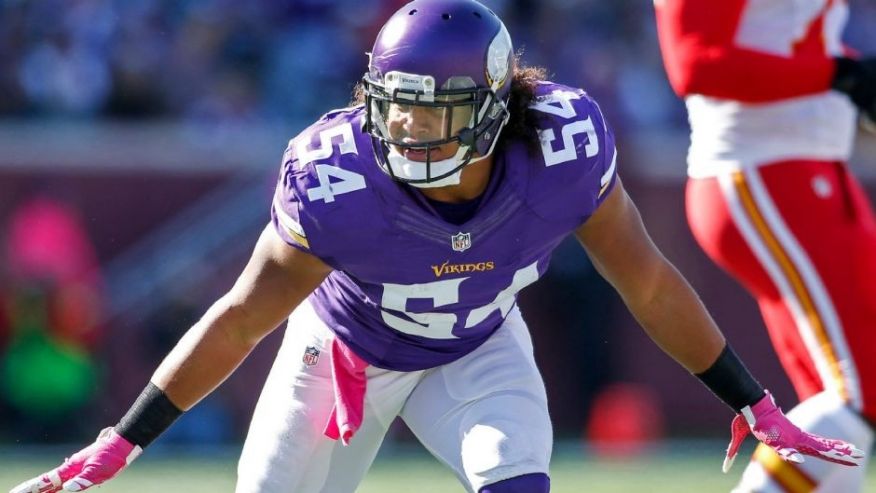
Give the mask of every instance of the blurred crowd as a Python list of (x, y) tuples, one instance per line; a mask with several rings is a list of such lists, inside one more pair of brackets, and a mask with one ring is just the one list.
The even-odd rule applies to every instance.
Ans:
[[(350, 89), (366, 68), (366, 53), (383, 20), (405, 0), (258, 0), (247, 2), (226, 0), (42, 0), (38, 2), (7, 0), (0, 7), (0, 115), (76, 118), (106, 117), (123, 118), (166, 117), (213, 121), (302, 121), (347, 102)], [(683, 123), (683, 115), (669, 90), (659, 59), (651, 2), (638, 0), (485, 0), (504, 20), (528, 63), (546, 65), (557, 80), (587, 88), (612, 110), (619, 125), (638, 126), (670, 122)], [(852, 45), (876, 46), (876, 33), (863, 27), (876, 24), (876, 3), (864, 0), (851, 0), (855, 13), (847, 35)]]
[[(366, 52), (385, 18), (405, 2), (401, 0), (259, 0), (248, 2), (225, 0), (46, 0), (0, 2), (0, 116), (48, 117), (71, 119), (102, 117), (129, 119), (164, 117), (211, 121), (262, 121), (303, 122), (348, 101), (351, 88), (366, 69)], [(522, 48), (529, 64), (544, 64), (557, 80), (584, 87), (626, 117), (621, 120), (635, 126), (681, 119), (660, 67), (650, 2), (631, 0), (487, 0), (488, 4), (505, 20), (518, 48)], [(647, 89), (648, 99), (636, 97)]]
[[(350, 89), (365, 70), (367, 52), (384, 19), (405, 0), (257, 0), (245, 3), (228, 0), (45, 0), (34, 2), (7, 0), (0, 7), (0, 115), (82, 118), (101, 116), (120, 118), (167, 117), (210, 121), (303, 121), (348, 101)], [(668, 122), (683, 124), (683, 115), (669, 90), (659, 59), (651, 2), (638, 0), (485, 0), (504, 20), (528, 63), (546, 65), (556, 80), (584, 87), (599, 97), (619, 125), (636, 127)], [(876, 46), (876, 34), (862, 26), (876, 24), (876, 4), (863, 0), (851, 0), (855, 14), (847, 35), (852, 46)]]

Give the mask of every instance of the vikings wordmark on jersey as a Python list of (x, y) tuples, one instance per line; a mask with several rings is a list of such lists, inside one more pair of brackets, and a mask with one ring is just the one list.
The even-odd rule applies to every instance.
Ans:
[(360, 106), (331, 112), (290, 142), (284, 158), (272, 210), (275, 229), (289, 245), (312, 253), (336, 269), (309, 298), (319, 315), (338, 337), (371, 365), (407, 372), (444, 364), (472, 351), (490, 336), (515, 304), (517, 293), (545, 273), (552, 250), (593, 213), (615, 181), (615, 140), (596, 103), (581, 90), (546, 82), (538, 85), (537, 98), (529, 109), (538, 115), (540, 150), (532, 151), (516, 141), (496, 153), (493, 173), (475, 216), (461, 225), (450, 224), (437, 215), (418, 192), (393, 180), (376, 164), (370, 135), (362, 131), (364, 109)]

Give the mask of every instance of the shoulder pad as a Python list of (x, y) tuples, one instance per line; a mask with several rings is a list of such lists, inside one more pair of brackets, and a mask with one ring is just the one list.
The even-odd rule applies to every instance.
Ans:
[(616, 178), (616, 152), (614, 136), (597, 103), (583, 90), (552, 83), (544, 82), (539, 85), (536, 92), (536, 100), (530, 105), (529, 110), (538, 113), (538, 129), (541, 151), (530, 173), (528, 198), (531, 208), (544, 217), (550, 219), (575, 219), (579, 224), (584, 222), (599, 206), (613, 186)]
[(358, 216), (373, 208), (373, 194), (368, 191), (370, 177), (376, 172), (382, 173), (374, 161), (369, 137), (363, 133), (361, 124), (362, 112), (359, 107), (330, 112), (290, 141), (284, 154), (272, 206), (272, 217), (276, 230), (288, 244), (310, 252), (324, 259), (332, 256), (333, 244), (345, 241), (344, 231), (354, 235), (362, 226)]

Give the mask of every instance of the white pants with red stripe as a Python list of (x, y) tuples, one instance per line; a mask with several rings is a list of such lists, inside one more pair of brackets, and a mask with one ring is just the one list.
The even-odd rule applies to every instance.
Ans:
[[(552, 446), (552, 434), (544, 386), (535, 362), (529, 333), (516, 306), (495, 334), (474, 352), (452, 363), (425, 371), (399, 372), (370, 367), (366, 370), (367, 386), (363, 424), (347, 447), (324, 436), (323, 432), (334, 403), (328, 348), (333, 334), (317, 316), (309, 302), (305, 302), (291, 315), (284, 339), (256, 407), (238, 467), (237, 493), (342, 493), (355, 491), (371, 464), (392, 421), (400, 416), (427, 449), (454, 472), (467, 490), (475, 493), (482, 486), (524, 474), (547, 473)], [(305, 363), (306, 348), (316, 348), (321, 355), (314, 365), (312, 354)]]
[[(876, 419), (876, 358), (872, 357), (876, 341), (876, 218), (864, 191), (843, 163), (797, 160), (752, 167), (714, 177), (688, 180), (686, 198), (688, 221), (699, 244), (712, 259), (744, 285), (757, 301), (776, 352), (802, 403), (790, 414), (807, 422), (797, 422), (809, 431), (851, 441), (866, 451), (872, 444), (872, 431), (858, 415)], [(845, 468), (809, 459), (802, 468), (815, 486), (841, 480), (843, 488), (818, 491), (861, 492), (863, 468)], [(746, 473), (745, 486), (767, 482), (763, 465), (753, 464)], [(748, 486), (738, 491), (817, 491), (811, 488), (783, 490)]]

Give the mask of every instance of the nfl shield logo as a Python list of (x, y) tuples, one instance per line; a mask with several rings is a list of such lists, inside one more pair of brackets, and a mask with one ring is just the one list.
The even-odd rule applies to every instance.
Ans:
[(452, 243), (452, 247), (454, 251), (463, 252), (471, 247), (471, 233), (466, 233), (460, 232), (451, 237)]
[(305, 350), (303, 358), (303, 363), (308, 366), (313, 366), (317, 364), (319, 358), (320, 352), (316, 347), (312, 346), (308, 346)]

